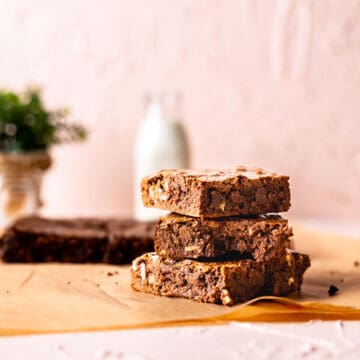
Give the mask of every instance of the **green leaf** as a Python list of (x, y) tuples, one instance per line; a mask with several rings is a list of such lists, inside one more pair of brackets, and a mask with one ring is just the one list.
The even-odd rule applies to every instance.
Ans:
[(69, 123), (65, 121), (69, 113), (67, 109), (48, 110), (44, 105), (41, 96), (40, 89), (34, 88), (30, 88), (20, 95), (7, 90), (0, 90), (0, 151), (5, 152), (47, 150), (50, 146), (67, 142), (73, 142), (85, 140), (88, 134), (86, 129), (82, 125), (75, 123)]

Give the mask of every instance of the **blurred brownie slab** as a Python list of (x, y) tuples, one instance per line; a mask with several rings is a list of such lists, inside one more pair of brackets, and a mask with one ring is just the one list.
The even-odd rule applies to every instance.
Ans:
[(262, 215), (251, 218), (235, 217), (231, 217), (212, 219), (207, 219), (180, 215), (172, 213), (161, 218), (155, 230), (154, 244), (156, 253), (162, 257), (167, 257), (175, 259), (195, 258), (237, 258), (243, 257), (261, 261), (283, 255), (288, 244), (289, 239), (292, 235), (292, 230), (288, 225), (287, 220), (277, 215)]
[(163, 170), (153, 175), (144, 178), (141, 185), (143, 204), (148, 207), (153, 207), (171, 211), (181, 214), (190, 216), (210, 218), (245, 215), (254, 215), (287, 211), (290, 207), (290, 198), (289, 177), (267, 172), (261, 169), (255, 169), (239, 166), (232, 169), (224, 171), (200, 170)]
[(104, 262), (117, 264), (128, 263), (145, 251), (153, 251), (153, 241), (154, 223), (135, 222), (135, 220), (77, 219), (72, 220), (48, 219), (37, 217), (26, 217), (19, 220), (6, 230), (1, 239), (0, 247), (2, 260), (8, 262), (54, 262), (95, 263)]
[(108, 241), (103, 261), (106, 263), (118, 264), (129, 263), (136, 257), (146, 252), (154, 250), (154, 238), (155, 222), (149, 221), (123, 220), (109, 220), (107, 223)]
[(303, 275), (310, 263), (309, 256), (290, 252), (276, 261), (272, 260), (267, 262), (257, 262), (253, 260), (243, 260), (223, 262), (201, 262), (187, 259), (185, 260), (163, 259), (154, 253), (147, 253), (133, 261), (131, 272), (133, 289), (139, 291), (157, 295), (188, 298), (200, 302), (228, 305), (233, 305), (237, 303), (247, 301), (255, 297), (263, 295), (285, 296), (300, 289), (303, 279)]

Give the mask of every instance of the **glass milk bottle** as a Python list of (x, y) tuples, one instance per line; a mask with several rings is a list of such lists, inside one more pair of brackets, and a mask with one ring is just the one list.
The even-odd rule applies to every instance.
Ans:
[(140, 220), (153, 220), (167, 212), (161, 210), (143, 207), (141, 198), (141, 179), (145, 176), (150, 175), (162, 169), (179, 168), (189, 168), (189, 149), (186, 134), (182, 123), (180, 114), (181, 100), (180, 95), (175, 93), (170, 93), (161, 95), (149, 94), (145, 97), (146, 105), (145, 116), (140, 125), (138, 131), (135, 144), (135, 217)]

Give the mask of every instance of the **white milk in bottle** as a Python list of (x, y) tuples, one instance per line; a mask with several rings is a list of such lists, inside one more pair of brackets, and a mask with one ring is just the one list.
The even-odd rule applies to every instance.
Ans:
[(141, 198), (141, 189), (140, 184), (143, 177), (154, 173), (162, 169), (179, 168), (189, 168), (189, 152), (188, 143), (180, 116), (180, 96), (177, 94), (164, 94), (162, 95), (147, 95), (145, 116), (141, 123), (137, 134), (135, 146), (135, 217), (140, 220), (153, 220), (166, 213), (166, 211), (144, 207)]

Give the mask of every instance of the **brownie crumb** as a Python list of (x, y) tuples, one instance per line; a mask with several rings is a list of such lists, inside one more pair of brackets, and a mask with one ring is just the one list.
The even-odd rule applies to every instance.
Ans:
[(108, 271), (107, 276), (113, 276), (115, 274), (111, 272), (109, 272)]
[(333, 296), (339, 292), (339, 290), (336, 286), (332, 285), (331, 284), (328, 290), (328, 292), (329, 296)]
[(357, 267), (360, 265), (360, 263), (357, 259), (355, 262), (354, 260), (354, 266)]

